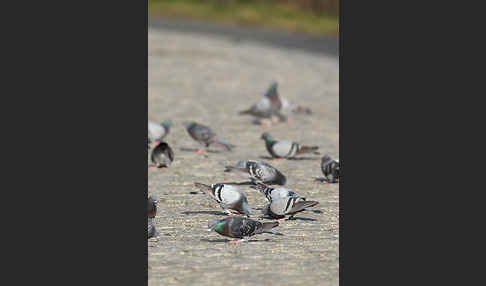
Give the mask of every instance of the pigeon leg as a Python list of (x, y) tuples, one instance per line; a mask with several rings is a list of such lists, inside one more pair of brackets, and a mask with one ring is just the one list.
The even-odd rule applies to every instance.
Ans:
[(283, 160), (287, 158), (279, 157), (278, 158), (274, 158), (274, 160)]
[(265, 127), (271, 127), (272, 125), (272, 121), (270, 120), (264, 119), (260, 121), (260, 125), (264, 126)]
[(240, 216), (237, 214), (235, 214), (229, 211), (224, 211), (226, 212), (228, 216)]
[(157, 168), (157, 166), (155, 165), (149, 165), (148, 168), (158, 169)]
[(235, 239), (237, 240), (232, 240), (228, 242), (230, 243), (238, 243), (246, 241), (243, 239)]
[(281, 218), (281, 219), (276, 220), (279, 222), (283, 222), (287, 219), (284, 218)]
[(207, 151), (203, 149), (198, 149), (194, 152), (199, 153), (206, 153)]

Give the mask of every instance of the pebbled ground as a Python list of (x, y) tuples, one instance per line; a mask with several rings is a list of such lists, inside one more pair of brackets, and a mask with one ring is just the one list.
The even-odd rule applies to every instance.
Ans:
[[(171, 168), (160, 170), (148, 169), (148, 191), (159, 196), (160, 200), (155, 224), (160, 234), (158, 241), (148, 241), (148, 285), (338, 285), (339, 207), (339, 185), (318, 183), (314, 179), (322, 177), (320, 159), (324, 153), (339, 157), (339, 115), (338, 58), (324, 54), (310, 53), (298, 49), (282, 48), (248, 40), (243, 41), (214, 34), (191, 33), (160, 27), (149, 27), (148, 115), (151, 120), (160, 121), (170, 118), (175, 123), (166, 140), (175, 152), (175, 160)], [(252, 237), (250, 243), (228, 244), (227, 239), (214, 232), (206, 232), (208, 221), (214, 218), (224, 218), (220, 207), (201, 194), (189, 194), (195, 191), (194, 182), (213, 183), (240, 180), (237, 176), (223, 172), (225, 165), (232, 165), (242, 159), (263, 159), (287, 175), (287, 186), (308, 199), (321, 202), (316, 208), (320, 213), (308, 211), (297, 215), (297, 220), (284, 222), (276, 229), (282, 236), (264, 234)], [(258, 100), (274, 79), (278, 82), (280, 95), (311, 109), (315, 112), (311, 116), (302, 115), (294, 116), (292, 124), (281, 124), (271, 127), (253, 125), (251, 117), (239, 116), (236, 112), (247, 108)], [(306, 160), (270, 160), (260, 158), (268, 155), (260, 135), (267, 130), (277, 139), (291, 139), (301, 143), (320, 146), (321, 156), (309, 155)], [(216, 133), (238, 147), (232, 152), (211, 152), (206, 155), (183, 150), (200, 146), (188, 136), (182, 125), (183, 120), (193, 120), (211, 126)], [(265, 197), (246, 186), (240, 188), (247, 193), (250, 204), (259, 207), (266, 203)]]

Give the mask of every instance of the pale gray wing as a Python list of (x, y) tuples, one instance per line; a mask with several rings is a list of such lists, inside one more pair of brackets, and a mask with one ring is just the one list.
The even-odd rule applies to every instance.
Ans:
[(272, 150), (274, 154), (275, 154), (279, 157), (285, 157), (285, 158), (289, 157), (293, 157), (296, 153), (298, 148), (298, 144), (295, 144), (294, 142), (287, 140), (281, 140), (283, 141), (279, 141), (272, 146)]

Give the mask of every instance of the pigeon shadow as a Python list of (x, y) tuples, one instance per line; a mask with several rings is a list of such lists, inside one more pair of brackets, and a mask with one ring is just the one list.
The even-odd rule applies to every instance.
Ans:
[(184, 211), (186, 212), (182, 212), (182, 214), (187, 215), (207, 214), (223, 216), (227, 216), (227, 214), (223, 212), (217, 211)]
[[(199, 240), (203, 242), (216, 243), (228, 243), (231, 241), (228, 239), (216, 239), (212, 240), (204, 238)], [(265, 242), (269, 242), (272, 240), (268, 238), (266, 239), (260, 240), (252, 239), (254, 240), (249, 240), (245, 243)], [(241, 244), (246, 242), (241, 242), (237, 244)]]
[(309, 221), (317, 221), (317, 219), (310, 218), (300, 217), (295, 217), (289, 220), (292, 220), (290, 221), (294, 220)]
[(322, 182), (320, 183), (335, 184), (340, 182), (338, 181), (334, 182), (334, 183), (329, 181), (327, 178), (322, 177), (320, 178), (315, 178), (315, 181)]
[(320, 160), (320, 158), (318, 157), (298, 157), (294, 158), (288, 158), (288, 160), (302, 161), (307, 160)]
[(285, 158), (274, 158), (270, 156), (259, 156), (260, 159), (269, 160), (293, 160), (297, 161), (312, 160), (320, 160), (320, 158), (318, 157), (303, 157)]
[(250, 181), (246, 182), (223, 182), (220, 184), (236, 185), (257, 185), (253, 182)]
[(202, 192), (196, 191), (190, 191), (189, 194), (195, 195), (200, 194), (204, 194)]
[[(197, 153), (195, 152), (199, 150), (200, 149), (194, 148), (188, 148), (182, 147), (181, 146), (180, 151), (187, 152), (192, 152)], [(214, 150), (206, 149), (206, 152), (209, 153), (222, 153), (222, 151), (216, 150)]]

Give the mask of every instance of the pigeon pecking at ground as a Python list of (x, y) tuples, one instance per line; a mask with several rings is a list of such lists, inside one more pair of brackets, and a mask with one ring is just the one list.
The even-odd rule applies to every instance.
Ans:
[(255, 185), (250, 187), (257, 190), (265, 196), (269, 202), (271, 202), (275, 200), (289, 198), (287, 197), (292, 197), (297, 199), (297, 201), (305, 201), (306, 199), (298, 195), (298, 194), (291, 190), (287, 188), (282, 187), (274, 188), (263, 185), (265, 184), (258, 183)]
[(299, 200), (299, 198), (292, 197), (283, 198), (274, 200), (263, 207), (262, 212), (263, 216), (268, 216), (275, 219), (283, 220), (288, 215), (289, 220), (293, 218), (296, 214), (303, 211), (307, 208), (312, 207), (319, 203), (316, 201)]
[(286, 158), (292, 158), (298, 155), (309, 153), (316, 154), (320, 154), (317, 151), (319, 147), (317, 146), (309, 146), (301, 145), (298, 143), (287, 140), (283, 140), (279, 141), (273, 138), (268, 132), (264, 132), (261, 137), (265, 142), (266, 148), (267, 150), (273, 158), (281, 159)]
[[(231, 151), (235, 146), (227, 142), (223, 139), (219, 137), (207, 126), (191, 121), (189, 122), (184, 122), (183, 124), (191, 137), (196, 141), (208, 148), (210, 145), (215, 144), (223, 146), (226, 150)], [(201, 149), (198, 149), (197, 152), (205, 152)]]
[(167, 120), (159, 124), (153, 121), (148, 120), (148, 140), (149, 144), (161, 142), (168, 134), (172, 125), (172, 121), (171, 120)]
[(326, 154), (322, 159), (321, 164), (321, 170), (325, 177), (325, 181), (329, 183), (335, 183), (339, 181), (340, 179), (340, 165), (339, 160), (330, 159), (332, 158)]
[(235, 171), (238, 173), (247, 177), (254, 183), (258, 182), (267, 185), (271, 185), (275, 184), (280, 185), (285, 185), (286, 181), (286, 177), (278, 170), (272, 166), (264, 162), (255, 160), (244, 160), (237, 162), (236, 166), (226, 166), (225, 172), (231, 172)]
[(195, 186), (208, 195), (217, 202), (218, 202), (223, 209), (228, 215), (233, 216), (238, 214), (242, 214), (249, 217), (253, 209), (249, 206), (246, 194), (234, 186), (226, 184), (217, 184), (207, 185), (200, 183), (195, 182)]
[(244, 241), (248, 241), (249, 237), (253, 236), (257, 234), (266, 233), (270, 233), (275, 234), (269, 230), (271, 230), (279, 225), (279, 222), (274, 222), (262, 223), (248, 218), (238, 217), (230, 217), (223, 219), (217, 219), (211, 220), (208, 224), (208, 231), (215, 231), (221, 235), (233, 238), (239, 238), (239, 239), (230, 241), (230, 243), (235, 243)]
[(173, 151), (169, 145), (165, 142), (159, 142), (152, 151), (151, 156), (151, 163), (153, 164), (148, 167), (158, 168), (162, 168), (166, 167), (166, 168), (170, 166), (174, 159), (174, 155)]

